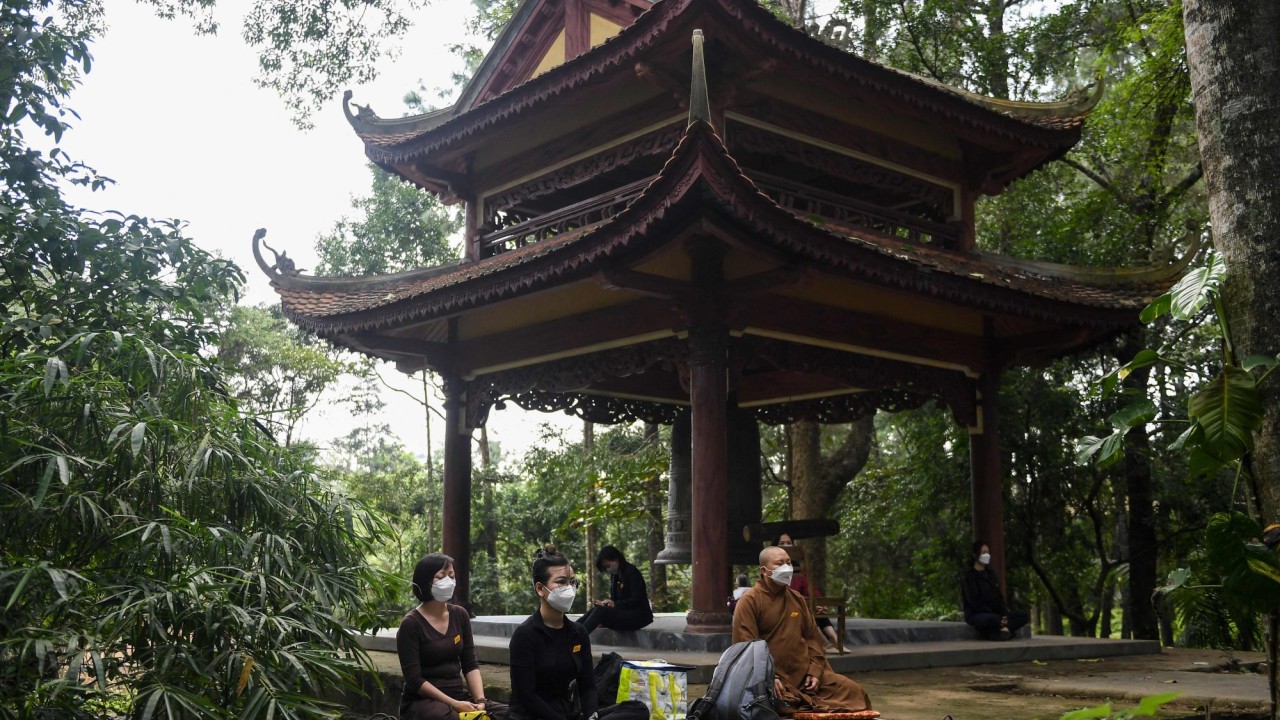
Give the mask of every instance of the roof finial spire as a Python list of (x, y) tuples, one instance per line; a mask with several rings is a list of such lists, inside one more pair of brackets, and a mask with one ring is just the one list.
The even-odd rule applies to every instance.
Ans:
[(711, 118), (706, 78), (705, 64), (703, 47), (704, 37), (701, 29), (695, 29), (692, 38), (693, 51), (692, 60), (691, 86), (689, 104), (689, 125), (699, 120), (711, 124)]

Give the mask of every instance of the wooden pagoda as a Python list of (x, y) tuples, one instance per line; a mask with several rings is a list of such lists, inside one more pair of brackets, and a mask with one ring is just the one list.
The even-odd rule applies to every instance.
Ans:
[(748, 413), (764, 423), (847, 421), (878, 409), (895, 410), (939, 400), (971, 434), (973, 532), (989, 541), (996, 566), (1003, 568), (1001, 473), (994, 402), (1004, 368), (1047, 361), (1133, 325), (1139, 309), (1165, 290), (1182, 268), (1092, 271), (995, 256), (974, 247), (974, 203), (1070, 149), (1096, 96), (1040, 105), (983, 98), (863, 59), (798, 32), (749, 0), (526, 0), (455, 106), (422, 115), (389, 120), (343, 103), (372, 162), (466, 210), (465, 257), (455, 263), (382, 277), (307, 278), (260, 259), (293, 323), (342, 346), (394, 362), (406, 373), (428, 368), (443, 375), (446, 400), (444, 550), (458, 560), (458, 597), (467, 600), (472, 430), (503, 405), (569, 412), (596, 422), (670, 422), (691, 413), (692, 607), (687, 619), (690, 632), (725, 630), (729, 572), (730, 455), (726, 438), (735, 414)]

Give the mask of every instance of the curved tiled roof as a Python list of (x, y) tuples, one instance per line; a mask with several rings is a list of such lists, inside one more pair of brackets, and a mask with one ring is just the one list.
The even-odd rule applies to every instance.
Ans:
[(743, 238), (784, 252), (827, 272), (1019, 316), (1061, 321), (1067, 312), (1080, 324), (1109, 327), (1131, 322), (1135, 311), (1169, 288), (1179, 268), (1090, 278), (1065, 267), (1041, 263), (1003, 262), (998, 256), (945, 250), (861, 229), (816, 225), (777, 206), (744, 176), (711, 126), (701, 121), (692, 123), (663, 170), (635, 201), (613, 219), (474, 262), (463, 262), (384, 277), (349, 279), (284, 276), (269, 271), (288, 317), (305, 328), (322, 333), (370, 330), (445, 315), (590, 276), (609, 258), (649, 250), (671, 235), (669, 229), (708, 216), (741, 229)]
[(645, 50), (659, 43), (666, 29), (686, 14), (704, 11), (725, 17), (738, 32), (750, 32), (774, 50), (852, 85), (869, 87), (886, 98), (916, 107), (978, 131), (1049, 148), (1066, 148), (1075, 143), (1076, 132), (1098, 95), (1055, 103), (1024, 103), (987, 98), (868, 60), (819, 41), (777, 19), (753, 0), (661, 0), (618, 35), (555, 68), (471, 109), (456, 106), (418, 117), (384, 120), (365, 109), (356, 116), (347, 109), (347, 117), (366, 145), (366, 155), (375, 162), (395, 163), (426, 155), (482, 133), (487, 128), (534, 107), (557, 100), (561, 96), (617, 70), (630, 68)]

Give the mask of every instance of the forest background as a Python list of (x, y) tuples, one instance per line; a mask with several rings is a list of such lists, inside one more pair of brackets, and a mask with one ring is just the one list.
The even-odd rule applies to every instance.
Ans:
[[(0, 457), (0, 714), (32, 717), (55, 707), (70, 716), (94, 717), (109, 708), (141, 717), (324, 713), (307, 690), (322, 682), (348, 682), (361, 657), (345, 630), (394, 625), (410, 601), (405, 578), (417, 557), (438, 547), (441, 522), (440, 452), (401, 446), (378, 418), (385, 369), (317, 342), (288, 325), (273, 306), (237, 304), (245, 273), (183, 235), (181, 224), (74, 206), (63, 195), (69, 186), (100, 188), (111, 182), (59, 147), (74, 117), (66, 98), (92, 64), (90, 48), (110, 10), (99, 4), (4, 0), (0, 81), (1, 194)], [(1196, 398), (1229, 398), (1240, 383), (1261, 387), (1275, 359), (1236, 357), (1231, 255), (1199, 254), (1192, 302), (1169, 297), (1133, 332), (1047, 367), (1008, 371), (1000, 399), (1010, 600), (1034, 611), (1037, 632), (1151, 638), (1174, 644), (1246, 649), (1262, 647), (1275, 588), (1239, 592), (1238, 565), (1246, 554), (1270, 568), (1260, 522), (1275, 514), (1269, 461), (1244, 440), (1238, 452), (1218, 452), (1201, 437), (1213, 427)], [(1159, 0), (1085, 0), (1078, 3), (844, 0), (832, 14), (848, 23), (848, 47), (866, 57), (983, 94), (1022, 100), (1054, 99), (1102, 79), (1108, 88), (1074, 151), (979, 206), (979, 243), (987, 250), (1028, 258), (1107, 267), (1166, 263), (1208, 240), (1213, 190), (1205, 185), (1182, 3)], [(835, 518), (842, 532), (809, 548), (810, 571), (829, 592), (849, 594), (851, 613), (866, 617), (955, 619), (971, 535), (967, 437), (942, 408), (927, 406), (845, 425), (762, 427), (765, 520)], [(656, 610), (687, 607), (688, 569), (648, 563), (663, 544), (668, 437), (662, 427), (548, 429), (526, 452), (508, 457), (477, 432), (472, 551), (472, 609), (478, 613), (522, 613), (532, 606), (526, 565), (533, 548), (552, 540), (586, 572), (597, 547), (610, 542), (646, 568)], [(431, 7), (412, 1), (261, 2), (244, 16), (243, 38), (261, 54), (259, 83), (278, 92), (300, 126), (345, 86), (368, 81), (378, 58), (415, 22), (429, 22)], [(319, 274), (368, 274), (437, 264), (456, 257), (457, 213), (376, 170), (369, 192), (316, 241)], [(299, 422), (339, 384), (360, 426), (326, 449), (298, 436)], [(197, 32), (213, 32), (212, 0), (149, 0), (161, 16), (189, 16)], [(514, 6), (495, 1), (475, 7), (473, 34), (492, 40)], [(826, 21), (799, 2), (774, 8), (820, 33)], [(424, 420), (440, 406), (432, 377), (416, 385)], [(1267, 439), (1263, 406), (1231, 427)], [(406, 95), (406, 113), (424, 110), (435, 98), (421, 87)], [(1232, 522), (1235, 555), (1210, 541)], [(481, 50), (461, 42), (456, 49), (474, 66)]]

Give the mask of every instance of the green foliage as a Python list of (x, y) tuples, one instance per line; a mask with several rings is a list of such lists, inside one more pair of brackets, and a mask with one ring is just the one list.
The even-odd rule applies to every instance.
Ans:
[(361, 276), (386, 274), (442, 264), (456, 259), (456, 252), (449, 246), (450, 238), (462, 226), (458, 213), (441, 205), (434, 196), (375, 167), (369, 166), (373, 177), (370, 196), (353, 199), (353, 209), (359, 214), (356, 219), (344, 218), (338, 221), (330, 232), (318, 238), (316, 248), (321, 261), (316, 273), (323, 275)]
[(969, 527), (969, 504), (954, 502), (968, 493), (968, 445), (962, 432), (945, 411), (928, 405), (921, 409), (877, 417), (877, 449), (861, 472), (842, 493), (831, 516), (840, 519), (841, 534), (828, 539), (828, 593), (842, 589), (850, 595), (850, 613), (861, 617), (904, 617), (920, 619), (955, 619), (960, 615), (959, 580), (968, 551), (965, 533), (955, 529)]
[[(270, 707), (286, 718), (325, 714), (331, 710), (313, 699), (317, 687), (349, 684), (364, 655), (347, 631), (370, 624), (363, 606), (382, 580), (360, 560), (383, 526), (360, 507), (325, 490), (300, 460), (275, 445), (208, 380), (218, 372), (197, 356), (179, 353), (127, 332), (73, 335), (50, 352), (34, 351), (0, 359), (4, 428), (2, 449), (0, 592), (5, 604), (0, 642), (0, 715), (31, 718), (53, 710), (75, 717), (92, 717), (89, 702), (106, 695), (122, 696), (140, 717), (253, 716)], [(52, 384), (43, 380), (50, 362), (66, 368)]]
[(295, 428), (305, 415), (314, 409), (324, 392), (343, 376), (358, 371), (357, 365), (340, 357), (328, 344), (291, 326), (284, 320), (278, 305), (236, 306), (230, 309), (225, 326), (218, 339), (217, 359), (227, 373), (234, 394), (243, 409), (252, 412), (281, 438), (286, 446), (291, 445)]
[[(332, 102), (341, 89), (374, 81), (380, 61), (398, 54), (397, 43), (414, 24), (416, 14), (427, 8), (427, 0), (254, 0), (244, 15), (240, 33), (245, 42), (258, 52), (258, 76), (253, 80), (260, 87), (275, 91), (286, 103), (298, 127), (309, 127), (311, 114)], [(218, 0), (144, 0), (163, 17), (188, 16), (199, 34), (215, 34), (221, 29), (214, 15)]]
[(1123, 720), (1129, 720), (1136, 717), (1153, 717), (1158, 714), (1162, 706), (1171, 702), (1179, 696), (1181, 692), (1173, 692), (1150, 696), (1146, 696), (1140, 699), (1138, 706), (1127, 710), (1114, 710), (1110, 703), (1099, 706), (1072, 711), (1063, 714), (1059, 720), (1094, 720), (1098, 719)]
[(89, 65), (87, 48), (98, 19), (97, 5), (12, 2), (0, 6), (0, 34), (6, 38), (0, 72), (0, 608), (0, 717), (193, 717), (320, 716), (334, 710), (314, 699), (319, 688), (348, 684), (365, 657), (347, 630), (372, 623), (365, 609), (384, 582), (361, 558), (386, 528), (361, 507), (319, 485), (305, 459), (275, 444), (226, 392), (222, 369), (207, 357), (219, 331), (213, 319), (240, 289), (241, 270), (202, 251), (180, 233), (180, 225), (120, 214), (92, 214), (66, 205), (59, 188), (67, 182), (99, 187), (108, 181), (60, 151), (28, 148), (23, 133), (34, 128), (60, 140), (70, 112), (61, 102)]

